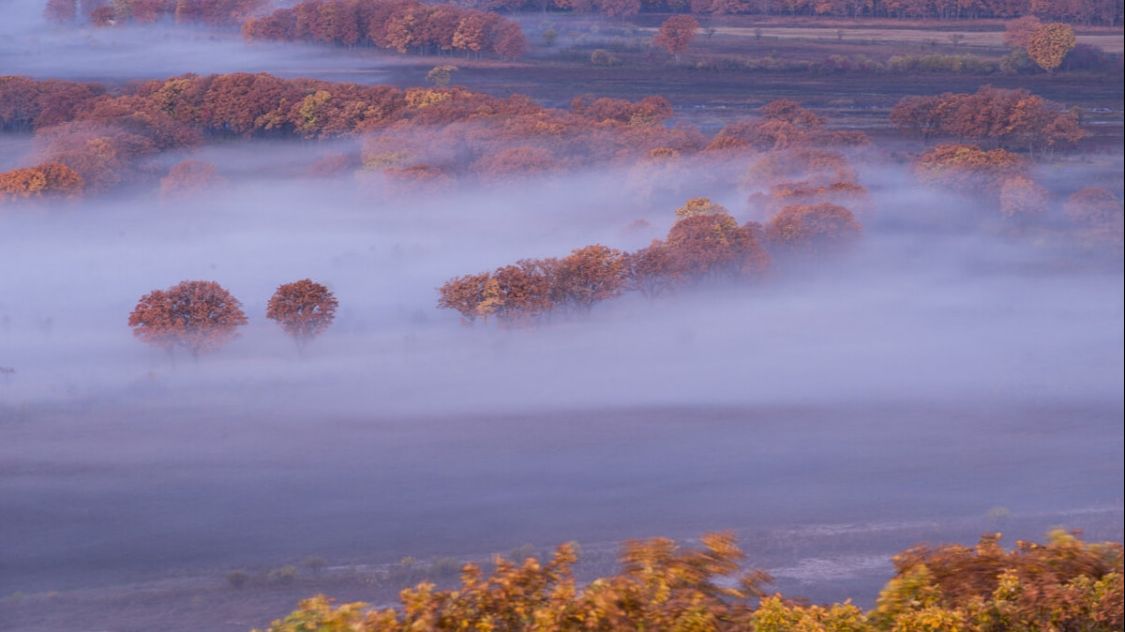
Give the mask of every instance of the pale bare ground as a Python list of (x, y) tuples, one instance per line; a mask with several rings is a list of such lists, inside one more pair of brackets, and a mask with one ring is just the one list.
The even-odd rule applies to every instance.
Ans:
[[(762, 38), (781, 39), (831, 40), (854, 43), (858, 41), (868, 42), (905, 43), (913, 44), (934, 42), (938, 44), (953, 44), (956, 37), (961, 46), (972, 47), (1004, 47), (1003, 31), (936, 31), (924, 29), (890, 28), (846, 28), (842, 29), (809, 27), (717, 27), (716, 34), (755, 38), (760, 34)], [(1125, 51), (1125, 41), (1120, 34), (1077, 34), (1077, 42), (1096, 46), (1109, 53), (1120, 53)]]

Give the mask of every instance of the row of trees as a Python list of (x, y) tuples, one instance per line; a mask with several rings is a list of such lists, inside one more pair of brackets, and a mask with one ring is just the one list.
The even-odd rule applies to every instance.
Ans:
[(249, 19), (243, 23), (242, 32), (250, 40), (308, 41), (345, 46), (362, 45), (394, 50), (400, 52), (492, 54), (509, 59), (521, 57), (527, 51), (527, 42), (518, 24), (495, 13), (450, 5), (429, 5), (413, 0), (303, 0), (292, 7), (279, 9), (267, 15)]
[(1021, 89), (1013, 90), (984, 86), (975, 93), (947, 93), (929, 96), (911, 96), (901, 99), (890, 112), (890, 120), (897, 128), (925, 139), (950, 137), (1007, 149), (1035, 151), (1072, 147), (1087, 135), (1080, 125), (1077, 113)]
[(852, 213), (844, 207), (828, 203), (785, 206), (764, 226), (753, 221), (740, 226), (726, 208), (706, 198), (694, 198), (676, 211), (677, 219), (664, 240), (658, 240), (636, 252), (625, 252), (597, 244), (580, 248), (561, 259), (525, 259), (488, 273), (466, 275), (449, 280), (439, 290), (439, 307), (457, 311), (466, 323), (493, 317), (508, 323), (526, 323), (557, 310), (588, 310), (596, 303), (633, 290), (651, 298), (675, 287), (716, 281), (753, 280), (761, 278), (770, 267), (771, 253), (817, 253), (844, 245), (858, 236), (862, 229)]
[[(1028, 161), (1021, 156), (1002, 149), (985, 150), (977, 146), (960, 144), (937, 145), (919, 156), (914, 165), (915, 172), (923, 182), (966, 194), (984, 197), (993, 201), (1003, 217), (1023, 223), (1042, 220), (1049, 214), (1052, 203), (1050, 192), (1031, 177)], [(1063, 214), (1085, 242), (1101, 246), (1108, 245), (1120, 250), (1125, 234), (1125, 210), (1121, 198), (1103, 187), (1085, 187), (1072, 193), (1061, 202)]]
[[(1028, 16), (1073, 23), (1121, 24), (1122, 6), (1119, 0), (600, 0), (454, 0), (451, 4), (471, 8), (499, 11), (555, 11), (596, 12), (611, 16), (629, 16), (641, 13), (688, 13), (700, 15), (745, 14), (786, 16), (803, 15), (846, 17), (932, 18), (949, 19), (1016, 18)], [(46, 13), (49, 18), (66, 23), (82, 18), (101, 25), (130, 22), (151, 22), (168, 18), (181, 22), (201, 22), (214, 25), (239, 23), (270, 5), (269, 0), (111, 0), (47, 0)]]
[(376, 632), (491, 630), (570, 632), (641, 630), (715, 632), (983, 632), (1037, 630), (1111, 632), (1123, 629), (1123, 572), (1121, 543), (1089, 544), (1066, 532), (1054, 531), (1045, 545), (1020, 540), (1012, 551), (1002, 548), (999, 534), (984, 535), (977, 546), (915, 547), (893, 558), (895, 575), (881, 590), (874, 608), (866, 611), (848, 602), (820, 606), (769, 593), (770, 574), (759, 570), (742, 570), (746, 557), (731, 534), (705, 534), (698, 547), (686, 547), (665, 538), (626, 542), (619, 555), (620, 572), (580, 585), (572, 570), (579, 556), (575, 544), (560, 545), (550, 560), (495, 558), (491, 575), (475, 564), (464, 565), (459, 588), (442, 591), (429, 582), (402, 591), (400, 608), (378, 608), (362, 602), (335, 605), (323, 595), (303, 601), (297, 610), (270, 625), (269, 632), (343, 631)]
[(143, 175), (138, 169), (142, 158), (167, 149), (192, 147), (209, 137), (233, 136), (322, 138), (351, 134), (367, 134), (362, 155), (366, 169), (394, 177), (447, 176), (467, 170), (486, 179), (513, 172), (556, 169), (608, 160), (631, 160), (663, 147), (686, 155), (705, 148), (707, 137), (692, 127), (662, 125), (673, 110), (664, 98), (652, 97), (633, 102), (617, 99), (576, 98), (570, 110), (546, 108), (520, 95), (502, 98), (455, 88), (414, 88), (329, 82), (307, 79), (281, 79), (267, 74), (234, 73), (204, 76), (186, 75), (160, 81), (142, 82), (119, 94), (108, 93), (100, 85), (51, 80), (38, 81), (23, 77), (0, 77), (0, 130), (35, 131), (38, 143), (36, 163), (60, 162), (79, 174), (88, 190), (99, 191)]
[(857, 18), (969, 19), (990, 18), (1016, 18), (1024, 16), (1036, 16), (1042, 19), (1075, 23), (1120, 24), (1122, 20), (1122, 6), (1119, 0), (453, 0), (460, 5), (506, 11), (521, 10), (595, 12), (611, 16), (629, 16), (641, 13), (688, 13), (700, 15), (744, 14), (790, 16), (827, 16)]
[[(165, 290), (156, 290), (142, 296), (129, 316), (128, 323), (137, 339), (173, 353), (176, 348), (186, 349), (195, 359), (201, 353), (219, 348), (236, 337), (238, 328), (248, 323), (240, 302), (227, 290), (214, 281), (184, 281)], [(334, 319), (338, 301), (326, 286), (307, 279), (280, 286), (269, 300), (266, 313), (267, 318), (276, 321), (301, 349), (312, 339), (325, 331)]]
[(81, 20), (100, 26), (133, 23), (146, 24), (169, 19), (179, 23), (200, 23), (216, 26), (237, 24), (269, 5), (269, 0), (47, 0), (45, 14), (48, 19), (61, 23), (71, 23)]

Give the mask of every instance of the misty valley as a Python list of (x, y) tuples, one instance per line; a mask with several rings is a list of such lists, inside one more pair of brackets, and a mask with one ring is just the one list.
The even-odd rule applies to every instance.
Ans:
[(1125, 441), (1122, 10), (1120, 2), (892, 3), (629, 0), (505, 2), (414, 0), (10, 0), (0, 5), (0, 512), (0, 629), (19, 631), (748, 631), (1111, 631), (1124, 626)]

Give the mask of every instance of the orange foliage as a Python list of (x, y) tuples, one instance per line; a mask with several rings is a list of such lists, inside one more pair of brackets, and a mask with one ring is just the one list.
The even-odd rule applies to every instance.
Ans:
[(750, 227), (740, 227), (728, 213), (689, 216), (676, 222), (670, 230), (665, 242), (670, 257), (673, 274), (684, 281), (699, 281), (712, 278), (732, 278), (740, 276), (754, 277), (764, 272), (769, 266), (769, 257)]
[(164, 348), (171, 352), (175, 347), (183, 347), (196, 357), (202, 352), (219, 348), (237, 335), (237, 328), (247, 322), (239, 301), (217, 283), (210, 281), (185, 281), (165, 290), (156, 290), (143, 296), (130, 315), (128, 322), (135, 336), (147, 343)]
[(590, 309), (594, 303), (617, 296), (622, 292), (626, 282), (624, 252), (596, 244), (574, 250), (570, 255), (558, 261), (553, 270), (552, 279), (552, 300), (555, 305), (576, 307), (586, 310)]
[(652, 42), (654, 46), (660, 47), (669, 53), (677, 56), (686, 50), (694, 39), (700, 26), (696, 18), (686, 15), (676, 15), (666, 19), (661, 25)]
[(1028, 56), (1037, 64), (1048, 72), (1052, 72), (1061, 65), (1068, 52), (1076, 46), (1076, 38), (1073, 30), (1069, 25), (1060, 23), (1043, 24), (1031, 34), (1026, 46)]
[(815, 252), (834, 249), (851, 242), (860, 235), (862, 228), (852, 213), (847, 208), (834, 204), (823, 203), (808, 205), (793, 205), (785, 207), (772, 218), (765, 227), (765, 233), (770, 243), (786, 249)]
[(247, 20), (243, 25), (243, 33), (249, 40), (260, 39), (315, 42), (347, 46), (364, 45), (394, 50), (403, 53), (410, 51), (426, 52), (457, 51), (468, 54), (489, 53), (508, 59), (518, 58), (526, 52), (527, 42), (517, 23), (492, 13), (448, 5), (438, 6), (425, 5), (415, 0), (303, 0), (293, 7), (281, 9), (264, 16)]
[(333, 322), (338, 304), (337, 299), (327, 287), (308, 279), (280, 285), (268, 302), (266, 315), (269, 319), (277, 321), (284, 331), (295, 340), (299, 348), (304, 346), (308, 341), (324, 332)]
[(947, 144), (937, 146), (920, 156), (915, 163), (914, 167), (917, 174), (923, 181), (946, 186), (964, 191), (981, 190), (994, 190), (1004, 179), (1014, 176), (1022, 175), (1026, 167), (1025, 161), (1018, 156), (1002, 149), (984, 150), (972, 145)]
[(47, 163), (35, 167), (21, 168), (6, 172), (0, 173), (0, 202), (10, 199), (49, 196), (75, 196), (81, 193), (84, 187), (84, 182), (81, 176), (66, 165), (55, 163)]
[(914, 96), (901, 99), (891, 111), (891, 121), (899, 128), (927, 138), (938, 136), (949, 136), (981, 142), (993, 143), (1011, 149), (1048, 149), (1073, 145), (1087, 135), (1080, 127), (1076, 115), (1025, 90), (1007, 90), (985, 86), (973, 94), (948, 93), (924, 97)]

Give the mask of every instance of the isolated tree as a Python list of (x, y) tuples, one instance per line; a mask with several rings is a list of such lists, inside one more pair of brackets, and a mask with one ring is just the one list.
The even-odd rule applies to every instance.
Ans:
[(1047, 190), (1026, 176), (1018, 175), (1003, 179), (1000, 185), (1000, 211), (1006, 218), (1024, 220), (1044, 215), (1047, 210), (1049, 198)]
[(664, 49), (678, 59), (680, 54), (686, 51), (695, 37), (700, 26), (697, 20), (689, 15), (676, 15), (666, 19), (662, 24), (653, 39), (653, 44)]
[(1073, 29), (1069, 25), (1060, 23), (1052, 23), (1043, 25), (1034, 31), (1029, 40), (1026, 47), (1028, 55), (1035, 63), (1048, 72), (1052, 72), (1060, 66), (1067, 54), (1076, 44), (1076, 39)]
[(426, 80), (437, 87), (445, 87), (449, 85), (453, 75), (459, 68), (453, 65), (439, 65), (431, 69), (426, 76)]
[(333, 322), (338, 303), (337, 299), (326, 286), (308, 279), (280, 285), (268, 302), (266, 316), (270, 319), (277, 321), (284, 331), (293, 338), (299, 349), (303, 349), (307, 342), (324, 332)]
[(237, 336), (237, 328), (246, 324), (247, 319), (238, 300), (215, 281), (184, 281), (172, 287), (148, 293), (141, 298), (129, 317), (128, 323), (137, 337), (144, 342), (172, 351), (177, 347), (186, 348), (195, 359), (201, 353), (219, 348)]

